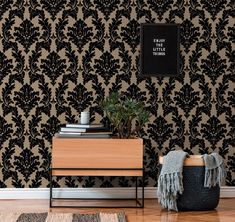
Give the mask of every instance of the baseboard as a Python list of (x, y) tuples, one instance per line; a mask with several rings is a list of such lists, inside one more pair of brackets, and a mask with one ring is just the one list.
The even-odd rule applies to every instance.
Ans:
[[(53, 193), (54, 197), (66, 197), (73, 198), (71, 197), (84, 198), (124, 198), (122, 197), (129, 198), (133, 198), (135, 194), (135, 188), (54, 188)], [(49, 188), (0, 188), (0, 199), (49, 199)], [(231, 187), (223, 186), (221, 189), (221, 198), (230, 198), (235, 197), (235, 187)], [(153, 198), (157, 198), (156, 187), (145, 187), (145, 199)], [(139, 196), (141, 196), (141, 188), (139, 188)]]
[(220, 193), (221, 192), (220, 194), (221, 198), (234, 198), (235, 196), (235, 186), (227, 187), (229, 186), (225, 186), (221, 187)]

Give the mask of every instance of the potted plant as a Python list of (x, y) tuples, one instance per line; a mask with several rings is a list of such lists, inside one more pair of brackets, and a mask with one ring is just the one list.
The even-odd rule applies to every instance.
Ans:
[[(141, 129), (149, 119), (151, 114), (147, 111), (145, 109), (144, 103), (131, 98), (129, 98), (116, 92), (110, 94), (110, 96), (105, 99), (102, 104), (103, 109), (106, 115), (111, 123), (117, 131), (118, 135), (118, 138), (123, 138), (128, 139), (132, 137), (139, 136), (139, 133)], [(135, 125), (134, 127), (132, 126)]]

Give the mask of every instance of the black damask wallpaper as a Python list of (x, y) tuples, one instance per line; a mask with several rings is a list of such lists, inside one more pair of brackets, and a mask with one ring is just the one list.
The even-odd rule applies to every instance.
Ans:
[[(228, 170), (226, 185), (235, 186), (235, 74), (235, 23), (235, 6), (233, 0), (104, 0), (56, 0), (2, 0), (0, 7), (0, 153), (1, 162), (0, 187), (48, 187), (48, 171), (51, 159), (51, 140), (62, 124), (77, 121), (76, 116), (81, 110), (88, 109), (92, 112), (92, 121), (100, 121), (107, 122), (98, 103), (112, 91), (121, 91), (133, 98), (142, 99), (153, 116), (142, 132), (145, 142), (145, 151), (144, 162), (147, 175), (146, 186), (156, 186), (158, 155), (180, 147), (192, 154), (205, 153), (216, 151), (224, 158)], [(140, 23), (181, 23), (181, 37), (180, 78), (138, 78), (140, 47)], [(77, 178), (58, 178), (54, 182), (54, 186), (132, 186), (132, 178), (101, 177)]]

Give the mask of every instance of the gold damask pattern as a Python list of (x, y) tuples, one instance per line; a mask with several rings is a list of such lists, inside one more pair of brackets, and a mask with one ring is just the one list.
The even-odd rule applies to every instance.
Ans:
[[(113, 91), (120, 91), (133, 98), (144, 101), (152, 115), (150, 121), (141, 133), (145, 141), (145, 152), (144, 161), (146, 172), (145, 186), (156, 186), (158, 167), (158, 156), (176, 148), (182, 148), (191, 154), (205, 153), (216, 151), (224, 158), (228, 172), (225, 184), (235, 186), (235, 126), (234, 59), (235, 33), (234, 2), (227, 0), (111, 0), (57, 0), (3, 0), (0, 6), (0, 148), (1, 163), (0, 187), (47, 187), (49, 182), (49, 170), (51, 159), (51, 138), (64, 123), (76, 122), (78, 113), (90, 108), (92, 121), (108, 123), (99, 105), (101, 100)], [(180, 77), (175, 78), (140, 78), (138, 74), (139, 70), (140, 44), (140, 23), (179, 23), (181, 35)], [(134, 182), (131, 178), (105, 177), (73, 178), (58, 178), (54, 179), (54, 186), (82, 186), (86, 187), (101, 186), (131, 186)]]

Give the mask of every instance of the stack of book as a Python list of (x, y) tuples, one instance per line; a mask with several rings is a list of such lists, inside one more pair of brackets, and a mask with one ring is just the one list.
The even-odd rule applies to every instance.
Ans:
[(104, 128), (103, 124), (66, 124), (66, 127), (61, 127), (60, 131), (58, 135), (60, 137), (68, 137), (85, 138), (110, 138), (112, 132), (108, 131)]

